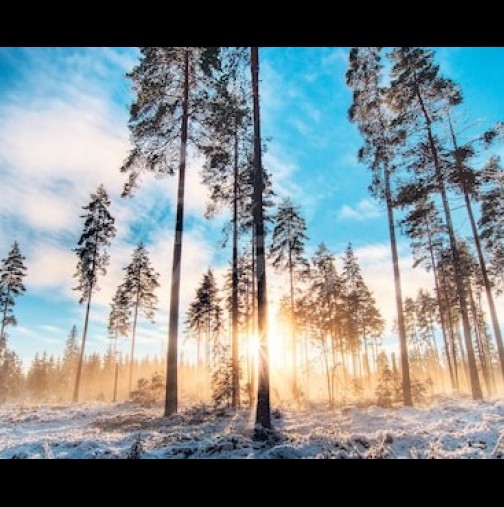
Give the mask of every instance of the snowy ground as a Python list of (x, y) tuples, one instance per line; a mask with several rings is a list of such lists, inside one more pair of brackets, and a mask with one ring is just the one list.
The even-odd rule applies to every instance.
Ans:
[(346, 459), (351, 458), (504, 458), (504, 400), (478, 402), (445, 400), (430, 408), (386, 410), (375, 407), (364, 409), (348, 408), (342, 411), (282, 412), (281, 418), (274, 420), (276, 431), (267, 442), (255, 442), (252, 438), (252, 422), (247, 411), (234, 415), (218, 415), (202, 410), (190, 410), (167, 419), (160, 418), (161, 408), (146, 409), (130, 404), (113, 405), (101, 404), (34, 406), (13, 406), (0, 408), (0, 458), (73, 458), (96, 459), (138, 458), (147, 459), (176, 458), (251, 458), (255, 459), (326, 458)]

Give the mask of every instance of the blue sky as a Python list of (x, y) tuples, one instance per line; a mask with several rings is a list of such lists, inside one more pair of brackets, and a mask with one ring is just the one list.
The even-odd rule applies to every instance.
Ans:
[[(162, 276), (160, 295), (161, 311), (156, 326), (141, 323), (138, 354), (160, 354), (167, 331), (168, 283), (172, 241), (175, 177), (162, 180), (147, 177), (134, 199), (119, 199), (124, 178), (118, 170), (129, 148), (127, 121), (131, 95), (124, 74), (134, 66), (138, 53), (136, 48), (0, 48), (0, 179), (3, 193), (0, 202), (0, 257), (4, 257), (16, 238), (28, 260), (27, 295), (17, 301), (18, 328), (10, 329), (9, 345), (28, 361), (38, 349), (59, 355), (72, 324), (82, 328), (83, 308), (78, 305), (78, 295), (73, 291), (76, 257), (72, 250), (81, 232), (80, 208), (102, 181), (112, 195), (112, 210), (117, 219), (118, 235), (110, 251), (112, 262), (107, 277), (100, 281), (101, 291), (96, 295), (87, 351), (102, 351), (107, 347), (106, 322), (111, 298), (136, 243), (145, 241), (152, 253), (153, 263)], [(263, 136), (272, 138), (266, 160), (279, 196), (289, 195), (302, 206), (309, 227), (310, 253), (323, 240), (339, 255), (351, 241), (390, 328), (393, 317), (393, 289), (386, 220), (381, 205), (372, 201), (368, 193), (369, 176), (367, 170), (356, 162), (356, 153), (362, 141), (355, 128), (346, 119), (351, 96), (344, 79), (349, 48), (265, 48), (261, 49)], [(503, 118), (504, 48), (435, 48), (444, 72), (462, 85), (466, 101), (462, 109), (466, 117), (485, 126)], [(222, 274), (230, 252), (218, 248), (222, 218), (212, 223), (203, 218), (206, 195), (197, 175), (202, 161), (195, 159), (189, 166), (187, 188), (187, 213), (183, 271), (182, 302), (184, 310), (203, 271), (211, 264)], [(432, 285), (430, 274), (411, 269), (408, 244), (404, 238), (399, 242), (406, 295), (414, 295), (419, 287)], [(274, 305), (281, 293), (282, 278), (271, 273), (271, 299)], [(463, 216), (457, 225), (461, 234), (467, 234)]]

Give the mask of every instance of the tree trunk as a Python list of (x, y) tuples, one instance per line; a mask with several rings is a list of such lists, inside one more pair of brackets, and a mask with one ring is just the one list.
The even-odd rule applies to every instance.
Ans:
[(118, 380), (119, 369), (119, 365), (118, 362), (116, 362), (115, 369), (114, 382), (113, 399), (113, 403), (116, 403), (117, 401)]
[(411, 391), (411, 387), (409, 363), (407, 345), (406, 332), (404, 318), (401, 279), (397, 247), (391, 190), (389, 166), (384, 168), (386, 200), (388, 219), (394, 275), (397, 317), (399, 333), (401, 356), (402, 389), (403, 393), (403, 401), (405, 406), (413, 406)]
[[(290, 295), (291, 317), (291, 342), (292, 352), (292, 384), (291, 388), (294, 399), (298, 402), (297, 370), (296, 372), (297, 365), (296, 342), (296, 325), (294, 313), (295, 308), (294, 301), (294, 278), (292, 258), (292, 248), (291, 241), (289, 238), (289, 248), (288, 255), (290, 283)], [(290, 230), (289, 235), (290, 237)]]
[(10, 296), (10, 289), (9, 287), (6, 297), (3, 311), (3, 315), (0, 333), (0, 339), (4, 337), (5, 328), (6, 324), (6, 320), (8, 309), (8, 304)]
[(268, 333), (268, 317), (265, 249), (263, 203), (263, 177), (261, 145), (259, 85), (259, 47), (251, 47), (251, 67), (253, 94), (254, 124), (254, 200), (253, 204), (256, 246), (257, 278), (258, 326), (259, 342), (259, 370), (256, 421), (256, 425), (266, 429), (271, 428), (270, 397)]
[(167, 363), (167, 374), (165, 407), (164, 416), (169, 416), (177, 412), (178, 406), (178, 339), (180, 282), (184, 217), (184, 198), (189, 116), (189, 51), (187, 48), (184, 58), (184, 76), (183, 109), (182, 119), (179, 174), (175, 234), (172, 269), (169, 326), (169, 333)]
[(138, 314), (139, 298), (139, 292), (137, 289), (137, 295), (135, 304), (134, 315), (133, 327), (132, 332), (132, 338), (130, 355), (129, 376), (129, 382), (128, 384), (129, 392), (131, 395), (133, 384), (133, 379), (134, 359), (135, 345)]
[(238, 134), (235, 130), (234, 137), (234, 162), (233, 201), (233, 231), (232, 276), (232, 407), (235, 409), (240, 406), (240, 376), (239, 353), (238, 330), (238, 176), (239, 155), (238, 150)]
[[(498, 316), (496, 310), (491, 284), (481, 243), (472, 207), (470, 195), (466, 184), (463, 181), (461, 185), (464, 196), (465, 203), (470, 221), (473, 236), (477, 252), (480, 267), (491, 317), (493, 330), (498, 352), (501, 369), (501, 374), (504, 382), (504, 346)], [(462, 175), (463, 168), (458, 154), (458, 145), (450, 115), (448, 114), (448, 118), (450, 130), (452, 138), (457, 168)]]
[(86, 308), (85, 321), (82, 340), (79, 360), (77, 368), (76, 379), (74, 388), (73, 399), (73, 403), (77, 403), (79, 398), (79, 394), (81, 381), (82, 370), (84, 358), (86, 340), (88, 329), (90, 309), (92, 297), (92, 291), (93, 287), (91, 286), (89, 290), (88, 299)]

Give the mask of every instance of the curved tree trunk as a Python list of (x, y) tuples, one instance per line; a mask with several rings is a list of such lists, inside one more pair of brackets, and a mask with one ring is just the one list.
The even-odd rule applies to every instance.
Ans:
[(184, 59), (184, 88), (180, 154), (179, 176), (177, 202), (174, 248), (172, 266), (169, 330), (167, 361), (167, 374), (165, 408), (164, 415), (169, 416), (177, 412), (178, 406), (178, 331), (181, 265), (184, 218), (184, 199), (189, 117), (189, 52), (187, 48)]

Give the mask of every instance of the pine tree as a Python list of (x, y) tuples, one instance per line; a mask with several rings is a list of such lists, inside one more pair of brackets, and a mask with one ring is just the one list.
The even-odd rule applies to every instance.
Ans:
[(402, 132), (395, 127), (390, 109), (386, 105), (387, 90), (382, 85), (382, 47), (355, 47), (351, 49), (347, 83), (353, 91), (353, 102), (349, 112), (350, 120), (357, 125), (366, 142), (359, 152), (359, 160), (368, 164), (372, 171), (373, 181), (371, 188), (373, 194), (386, 202), (394, 276), (397, 317), (401, 354), (401, 365), (404, 405), (412, 406), (409, 365), (404, 322), (402, 290), (394, 217), (394, 201), (392, 191), (392, 177), (396, 169), (395, 163), (397, 147), (402, 141)]
[(198, 346), (198, 371), (199, 369), (200, 343), (203, 335), (205, 337), (206, 345), (206, 365), (208, 374), (207, 383), (207, 387), (214, 386), (214, 380), (218, 385), (217, 377), (221, 380), (221, 373), (227, 368), (229, 360), (226, 347), (221, 343), (222, 321), (222, 315), (221, 300), (213, 272), (210, 268), (204, 275), (201, 284), (197, 289), (195, 298), (191, 304), (187, 313), (187, 318), (186, 322), (189, 330), (196, 334)]
[(118, 287), (111, 303), (108, 326), (108, 331), (110, 338), (114, 340), (113, 351), (115, 357), (117, 349), (117, 339), (122, 336), (124, 337), (128, 335), (131, 327), (130, 322), (130, 307), (124, 284), (118, 285)]
[(489, 255), (491, 260), (489, 272), (493, 275), (493, 283), (502, 290), (504, 290), (504, 170), (502, 166), (501, 158), (493, 156), (486, 163), (481, 174), (481, 183), (483, 187), (480, 192), (481, 212), (481, 216), (479, 222), (481, 237), (486, 251)]
[(277, 212), (274, 218), (274, 226), (270, 251), (273, 265), (276, 269), (285, 270), (289, 273), (291, 326), (292, 332), (291, 340), (292, 366), (292, 391), (294, 398), (298, 399), (298, 389), (296, 373), (297, 367), (296, 348), (297, 348), (294, 312), (295, 306), (295, 275), (306, 275), (309, 265), (305, 255), (306, 227), (306, 222), (300, 213), (300, 209), (291, 202), (290, 198), (286, 198), (279, 204)]
[(165, 415), (170, 416), (178, 410), (178, 336), (180, 285), (184, 215), (185, 174), (189, 143), (196, 140), (201, 130), (201, 115), (211, 94), (214, 74), (220, 69), (220, 47), (141, 47), (141, 61), (128, 76), (134, 84), (136, 96), (130, 112), (130, 128), (134, 147), (120, 171), (130, 174), (123, 194), (130, 194), (138, 184), (139, 178), (144, 171), (173, 175), (178, 164), (178, 188), (171, 284)]
[(78, 280), (78, 285), (74, 290), (81, 292), (80, 304), (86, 303), (86, 309), (80, 356), (78, 364), (73, 397), (74, 404), (78, 402), (82, 371), (92, 298), (93, 293), (98, 289), (97, 283), (98, 275), (105, 275), (110, 260), (106, 250), (115, 234), (116, 230), (114, 225), (115, 220), (109, 212), (110, 200), (104, 186), (100, 185), (95, 193), (91, 194), (90, 203), (82, 207), (86, 214), (81, 216), (84, 220), (83, 232), (78, 242), (78, 246), (74, 251), (79, 259), (75, 276)]
[(75, 381), (79, 359), (80, 352), (78, 342), (78, 336), (77, 328), (74, 324), (65, 343), (65, 346), (61, 366), (61, 379), (62, 383), (61, 390), (66, 393)]
[[(441, 120), (440, 113), (445, 107), (460, 104), (461, 96), (458, 87), (451, 81), (441, 76), (439, 68), (434, 62), (434, 52), (418, 47), (398, 47), (390, 54), (393, 65), (391, 73), (390, 99), (397, 114), (396, 123), (404, 128), (410, 139), (418, 138), (419, 126), (424, 135), (417, 145), (426, 145), (434, 171), (437, 190), (441, 195), (452, 255), (458, 294), (469, 368), (471, 392), (474, 399), (482, 399), (482, 393), (476, 365), (467, 305), (467, 296), (464, 284), (464, 275), (461, 268), (460, 254), (454, 230), (451, 210), (449, 204), (442, 161), (440, 156), (439, 141), (435, 136), (434, 125)], [(420, 153), (420, 148), (415, 152)]]
[[(460, 146), (450, 114), (449, 109), (447, 113), (448, 124), (453, 146), (451, 152), (454, 164), (452, 176), (456, 187), (463, 195), (475, 245), (482, 280), (489, 306), (493, 330), (498, 352), (502, 378), (504, 381), (504, 345), (488, 269), (473, 209), (473, 201), (479, 198), (478, 175), (472, 166), (471, 159), (476, 155), (475, 142)], [(485, 147), (489, 147), (494, 139), (498, 136), (499, 126), (485, 132), (481, 137)]]
[(261, 135), (260, 108), (259, 81), (259, 47), (251, 47), (251, 65), (253, 108), (254, 142), (254, 205), (255, 257), (257, 277), (257, 300), (259, 347), (259, 372), (256, 417), (257, 437), (261, 437), (263, 430), (271, 428), (270, 387), (269, 370), (268, 322), (267, 315), (268, 308), (267, 293), (265, 242), (264, 211), (263, 194), (264, 190)]
[(140, 244), (133, 253), (131, 262), (125, 269), (125, 279), (121, 291), (121, 297), (125, 299), (121, 302), (129, 311), (133, 316), (130, 359), (129, 378), (129, 392), (131, 392), (133, 385), (133, 371), (137, 325), (139, 313), (153, 323), (157, 309), (158, 299), (154, 292), (159, 286), (159, 274), (155, 271), (151, 265), (148, 252), (143, 244)]
[(0, 337), (0, 404), (4, 403), (10, 398), (14, 399), (19, 395), (21, 384), (23, 379), (22, 368), (22, 364), (20, 358), (12, 351), (7, 348), (7, 342), (5, 334), (4, 336)]
[(0, 268), (0, 315), (1, 321), (0, 334), (0, 338), (5, 337), (5, 328), (9, 326), (15, 326), (17, 322), (14, 314), (15, 298), (21, 295), (26, 291), (23, 280), (26, 275), (26, 268), (23, 262), (27, 259), (21, 253), (18, 243), (14, 242), (13, 246), (5, 259), (3, 259)]
[(207, 208), (207, 217), (213, 217), (222, 205), (231, 209), (232, 245), (231, 323), (232, 329), (232, 374), (233, 382), (232, 403), (233, 409), (240, 405), (239, 347), (238, 332), (239, 323), (238, 266), (238, 238), (240, 225), (239, 221), (244, 211), (246, 194), (243, 189), (246, 172), (250, 173), (250, 154), (252, 118), (247, 94), (244, 88), (243, 66), (248, 62), (245, 48), (229, 48), (225, 56), (223, 74), (216, 87), (216, 93), (211, 101), (204, 121), (209, 138), (200, 148), (206, 158), (202, 175), (204, 184), (211, 189), (210, 203)]

